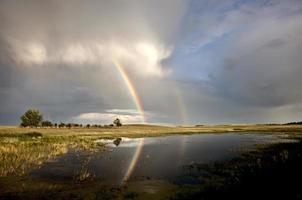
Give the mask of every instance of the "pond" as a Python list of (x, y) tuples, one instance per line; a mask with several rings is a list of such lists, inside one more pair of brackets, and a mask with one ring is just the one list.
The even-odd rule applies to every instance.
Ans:
[(259, 134), (246, 133), (244, 134), (226, 133), (224, 134), (209, 134), (181, 135), (162, 137), (138, 138), (123, 138), (116, 140), (101, 140), (95, 141), (106, 143), (107, 149), (105, 152), (96, 152), (94, 153), (69, 149), (67, 153), (59, 157), (52, 161), (43, 163), (38, 169), (32, 170), (29, 174), (29, 178), (34, 180), (47, 181), (59, 183), (69, 183), (91, 181), (96, 181), (111, 185), (122, 185), (128, 182), (147, 180), (165, 180), (173, 182), (191, 184), (198, 183), (198, 180), (186, 179), (188, 173), (204, 173), (201, 171), (190, 170), (190, 165), (197, 163), (204, 164), (231, 159), (238, 154), (239, 150), (249, 150), (254, 148), (258, 144), (265, 144), (275, 142), (279, 142), (281, 138), (277, 135)]

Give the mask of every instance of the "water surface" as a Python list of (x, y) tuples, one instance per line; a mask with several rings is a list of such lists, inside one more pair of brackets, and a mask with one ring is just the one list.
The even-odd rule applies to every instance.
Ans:
[(187, 135), (182, 135), (162, 137), (139, 138), (133, 139), (127, 138), (123, 138), (119, 141), (101, 140), (96, 142), (105, 142), (108, 149), (104, 152), (90, 153), (83, 151), (78, 151), (71, 149), (64, 155), (51, 162), (46, 162), (40, 168), (30, 172), (29, 177), (33, 179), (50, 181), (55, 182), (67, 182), (95, 180), (110, 184), (121, 184), (125, 179), (125, 175), (128, 173), (127, 181), (132, 181), (149, 179), (178, 181), (180, 180), (187, 181), (179, 177), (185, 177), (189, 166), (195, 163), (202, 164), (230, 159), (238, 154), (238, 150), (254, 148), (256, 144), (262, 144), (279, 141), (281, 139), (277, 135), (253, 134), (234, 134), (227, 133), (223, 134), (209, 134)]

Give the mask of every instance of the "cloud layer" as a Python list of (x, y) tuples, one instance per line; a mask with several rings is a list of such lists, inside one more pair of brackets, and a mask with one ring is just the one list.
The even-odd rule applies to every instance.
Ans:
[[(185, 123), (281, 122), (301, 119), (301, 89), (302, 61), (301, 57), (302, 43), (302, 2), (298, 0), (278, 1), (259, 0), (255, 1), (229, 0), (224, 1), (202, 0), (185, 1), (181, 0), (149, 1), (145, 0), (107, 1), (88, 0), (63, 1), (55, 0), (48, 1), (32, 0), (22, 3), (18, 1), (5, 0), (0, 2), (0, 96), (0, 124), (14, 124), (19, 122), (18, 118), (28, 107), (35, 107), (42, 110), (46, 118), (56, 121), (89, 121), (104, 123), (119, 115), (125, 122), (136, 123), (140, 120), (139, 114), (133, 112), (136, 108), (127, 88), (113, 62), (118, 62), (123, 65), (135, 87), (149, 116), (147, 122), (176, 124)], [(129, 110), (131, 113), (116, 113)]]

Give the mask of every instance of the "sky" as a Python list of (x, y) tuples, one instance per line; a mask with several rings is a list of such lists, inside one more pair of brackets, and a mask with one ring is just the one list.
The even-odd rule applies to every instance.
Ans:
[[(302, 120), (302, 0), (144, 0), (9, 0), (0, 0), (0, 124), (5, 125), (19, 124), (21, 115), (29, 108), (40, 109), (45, 119), (56, 122), (92, 123), (105, 124), (112, 123), (114, 118), (119, 117), (123, 123), (146, 123), (180, 125), (199, 124), (254, 123), (279, 123)], [(124, 73), (117, 67), (117, 63), (121, 66)]]

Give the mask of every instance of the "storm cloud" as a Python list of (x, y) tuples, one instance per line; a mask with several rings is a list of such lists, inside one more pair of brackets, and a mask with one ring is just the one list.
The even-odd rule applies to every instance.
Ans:
[(110, 1), (53, 0), (49, 1), (31, 0), (24, 2), (13, 0), (2, 0), (0, 4), (0, 95), (0, 124), (19, 124), (19, 116), (31, 106), (43, 110), (45, 118), (58, 122), (108, 123), (119, 116), (127, 123), (140, 123), (140, 116), (136, 111), (136, 107), (122, 78), (114, 64), (116, 61), (123, 65), (135, 87), (146, 111), (147, 122), (179, 124), (186, 123), (226, 123), (281, 122), (301, 119), (302, 82), (300, 77), (302, 73), (302, 2), (298, 0), (280, 1), (246, 1), (230, 0), (224, 1), (190, 0), (140, 1), (142, 0)]

